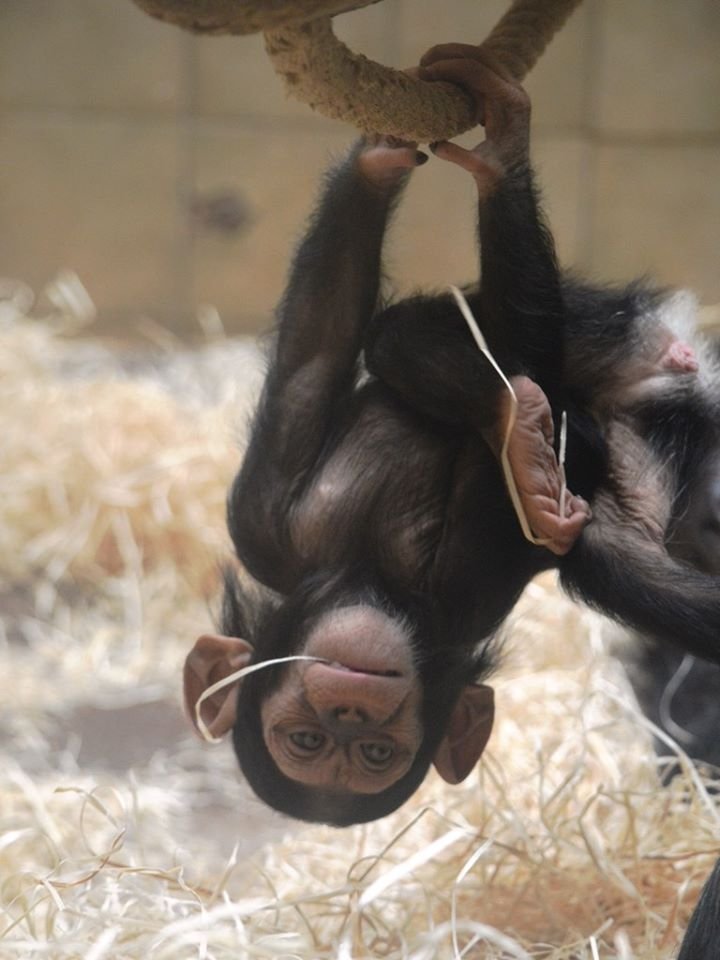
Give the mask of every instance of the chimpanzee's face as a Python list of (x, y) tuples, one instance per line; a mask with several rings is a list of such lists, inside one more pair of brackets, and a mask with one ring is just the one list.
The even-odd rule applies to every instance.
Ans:
[(314, 625), (301, 653), (320, 658), (322, 662), (298, 661), (288, 665), (280, 686), (263, 702), (261, 710), (263, 734), (268, 750), (281, 772), (304, 785), (346, 790), (360, 794), (377, 793), (392, 785), (409, 770), (422, 741), (422, 727), (420, 722), (421, 686), (413, 663), (410, 640), (404, 625), (376, 608), (359, 604), (327, 613)]

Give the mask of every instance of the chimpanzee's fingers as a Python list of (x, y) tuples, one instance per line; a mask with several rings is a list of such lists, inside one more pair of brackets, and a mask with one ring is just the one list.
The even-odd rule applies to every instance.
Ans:
[(500, 92), (507, 90), (507, 81), (490, 65), (475, 59), (462, 58), (440, 60), (428, 66), (422, 66), (419, 70), (420, 79), (435, 81), (440, 80), (457, 84), (465, 88), (475, 96)]
[(456, 144), (449, 141), (439, 141), (428, 145), (433, 154), (439, 158), (456, 164), (462, 168), (472, 173), (476, 171), (477, 165), (477, 161), (472, 152)]
[(574, 506), (565, 518), (559, 518), (549, 514), (541, 520), (540, 526), (546, 528), (542, 531), (533, 531), (546, 541), (544, 546), (557, 556), (563, 556), (569, 552), (591, 518), (591, 513), (587, 504), (579, 498), (570, 497)]
[(582, 523), (584, 517), (584, 522), (588, 522), (592, 517), (592, 511), (588, 502), (581, 497), (572, 494), (568, 491), (566, 495), (565, 508), (565, 517), (569, 519), (574, 517), (578, 523)]
[(446, 43), (436, 45), (430, 48), (420, 59), (420, 66), (429, 66), (440, 60), (445, 60), (463, 58), (473, 58), (478, 55), (479, 47), (475, 45), (460, 43)]
[(365, 139), (365, 148), (360, 150), (357, 160), (359, 172), (373, 184), (381, 187), (396, 184), (404, 174), (427, 161), (427, 155), (417, 150), (416, 144), (391, 138), (379, 137)]
[(439, 61), (430, 66), (420, 68), (419, 75), (421, 79), (432, 82), (443, 81), (458, 85), (471, 95), (476, 104), (476, 121), (485, 126), (485, 107), (486, 99), (501, 101), (508, 98), (511, 89), (507, 81), (490, 66), (480, 61), (467, 59), (452, 59)]
[(411, 168), (422, 164), (427, 161), (427, 156), (416, 149), (415, 144), (394, 143), (382, 140), (373, 148), (379, 158), (390, 166)]
[(434, 155), (441, 159), (455, 164), (470, 173), (476, 181), (479, 189), (491, 190), (493, 185), (503, 174), (502, 167), (487, 148), (487, 143), (480, 144), (472, 150), (467, 150), (450, 141), (443, 141), (429, 145)]
[(489, 51), (482, 45), (472, 45), (460, 43), (438, 44), (428, 50), (420, 60), (420, 68), (432, 66), (441, 61), (461, 59), (474, 61), (485, 65), (507, 82), (518, 84), (518, 81), (499, 58)]

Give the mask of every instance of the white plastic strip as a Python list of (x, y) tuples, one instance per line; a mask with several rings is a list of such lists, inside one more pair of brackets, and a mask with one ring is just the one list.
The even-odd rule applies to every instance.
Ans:
[[(519, 494), (507, 453), (510, 439), (517, 417), (518, 401), (512, 385), (494, 358), (462, 292), (456, 287), (451, 285), (450, 289), (463, 316), (480, 350), (498, 374), (508, 391), (511, 399), (510, 412), (500, 456), (501, 464), (507, 488), (523, 533), (527, 540), (535, 545), (545, 546), (550, 540), (538, 538), (533, 534)], [(564, 507), (564, 495), (560, 502)]]
[(198, 730), (205, 740), (210, 743), (220, 743), (221, 739), (213, 736), (210, 732), (201, 716), (201, 707), (204, 702), (217, 692), (233, 684), (248, 675), (271, 666), (291, 661), (313, 661), (327, 663), (326, 658), (304, 655), (292, 655), (268, 660), (246, 666), (234, 672), (206, 688), (198, 699), (195, 705), (195, 717)]

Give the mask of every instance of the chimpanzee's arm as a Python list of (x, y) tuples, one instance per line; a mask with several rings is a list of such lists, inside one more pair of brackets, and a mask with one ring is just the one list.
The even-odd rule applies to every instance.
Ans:
[(316, 464), (344, 402), (354, 387), (362, 333), (375, 307), (379, 290), (381, 246), (388, 217), (409, 169), (417, 163), (415, 147), (360, 144), (340, 167), (329, 176), (322, 199), (297, 254), (279, 312), (278, 335), (244, 463), (228, 499), (228, 525), (239, 556), (258, 579), (281, 589), (295, 560), (288, 537), (288, 517)]
[[(669, 553), (666, 537), (674, 516), (673, 483), (681, 489), (694, 480), (680, 470), (673, 480), (678, 461), (663, 459), (655, 448), (638, 434), (636, 422), (618, 417), (608, 425), (606, 433), (609, 449), (609, 473), (593, 500), (594, 520), (568, 557), (560, 563), (561, 582), (569, 593), (592, 607), (646, 635), (671, 644), (701, 658), (720, 664), (720, 577), (703, 572)], [(695, 410), (682, 411), (682, 402), (676, 400), (675, 409), (666, 409), (667, 424), (662, 424), (662, 405), (654, 404), (657, 424), (680, 431), (685, 435), (676, 442), (676, 447), (705, 435), (704, 447), (715, 433), (710, 421), (703, 426), (701, 419), (710, 411), (702, 409), (702, 398), (698, 391), (690, 397)], [(696, 459), (689, 467), (690, 473), (704, 469)], [(701, 497), (702, 479), (692, 492)], [(695, 436), (691, 431), (695, 419)]]

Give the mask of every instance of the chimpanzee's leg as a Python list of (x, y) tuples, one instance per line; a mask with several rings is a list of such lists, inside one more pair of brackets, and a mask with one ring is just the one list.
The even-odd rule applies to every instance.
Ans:
[[(485, 96), (488, 139), (472, 152), (449, 143), (435, 145), (434, 153), (471, 171), (477, 185), (481, 283), (479, 291), (466, 292), (468, 303), (497, 362), (508, 377), (523, 373), (533, 379), (552, 400), (563, 385), (563, 303), (553, 243), (540, 212), (527, 150), (528, 103), (522, 90), (495, 77), (475, 61), (452, 61), (453, 77), (463, 64), (483, 70), (478, 82), (489, 87)], [(417, 409), (445, 422), (468, 425), (479, 431), (496, 428), (506, 391), (499, 376), (478, 349), (450, 292), (433, 296), (415, 296), (394, 304), (373, 318), (365, 337), (366, 360), (369, 370), (392, 387)], [(491, 93), (500, 100), (511, 100), (499, 108), (491, 98)], [(491, 169), (491, 160), (499, 167)]]
[[(555, 453), (553, 416), (558, 419), (562, 410), (550, 406), (561, 397), (563, 388), (563, 304), (554, 248), (539, 211), (528, 155), (529, 103), (523, 91), (476, 59), (439, 60), (425, 71), (428, 79), (443, 79), (463, 84), (483, 106), (487, 140), (471, 152), (449, 143), (435, 144), (434, 153), (469, 170), (478, 187), (481, 258), (481, 289), (469, 300), (494, 356), (508, 376), (527, 374), (514, 380), (519, 413), (506, 450), (513, 476), (532, 529), (554, 553), (566, 553), (589, 518), (588, 505), (571, 495), (562, 496), (563, 476)], [(506, 386), (475, 345), (450, 296), (403, 301), (375, 319), (365, 340), (368, 368), (402, 395), (410, 404), (442, 420), (463, 424), (481, 433), (498, 456), (504, 444), (511, 408)]]

